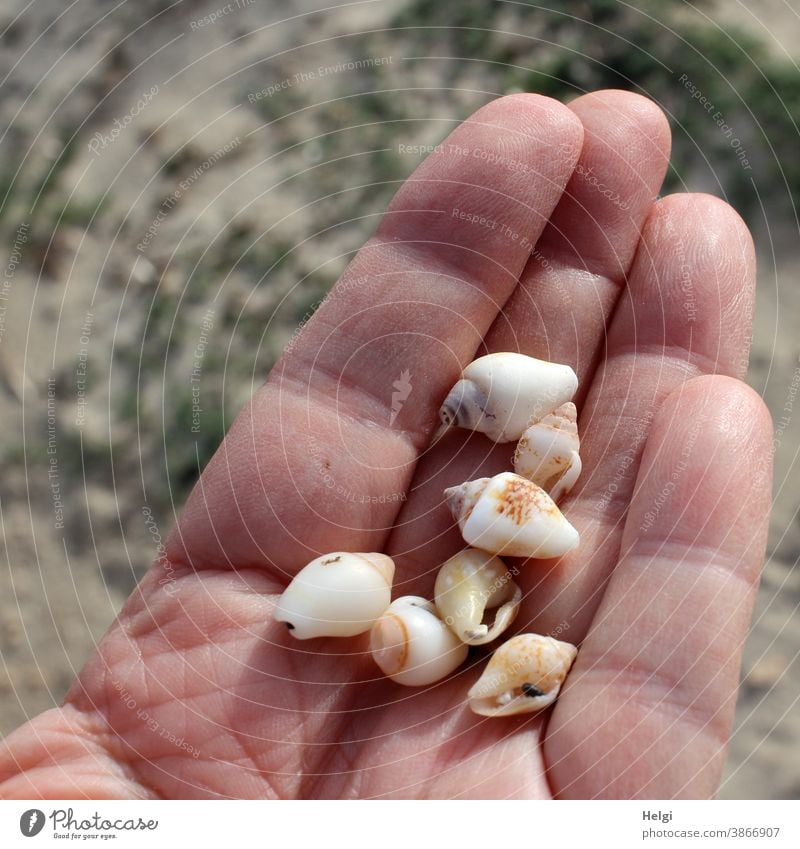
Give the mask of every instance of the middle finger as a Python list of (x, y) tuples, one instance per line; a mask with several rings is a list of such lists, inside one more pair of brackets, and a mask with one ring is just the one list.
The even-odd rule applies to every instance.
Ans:
[[(619, 91), (605, 91), (582, 96), (569, 105), (584, 125), (584, 144), (576, 170), (526, 266), (518, 286), (485, 338), (488, 351), (516, 350), (535, 357), (571, 364), (580, 377), (579, 393), (587, 383), (605, 335), (605, 324), (617, 299), (637, 245), (642, 226), (665, 173), (670, 144), (668, 123), (660, 109), (644, 97)], [(441, 501), (444, 487), (508, 469), (514, 444), (494, 446), (481, 436), (454, 430), (420, 459), (410, 494), (390, 539), (388, 552), (397, 562), (396, 584), (399, 593), (430, 593), (438, 565), (464, 545)]]

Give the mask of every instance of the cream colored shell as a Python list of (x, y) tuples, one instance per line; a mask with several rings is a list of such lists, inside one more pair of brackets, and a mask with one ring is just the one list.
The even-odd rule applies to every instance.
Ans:
[[(435, 602), (441, 618), (462, 641), (470, 645), (480, 645), (488, 643), (495, 639), (507, 629), (517, 615), (522, 595), (506, 565), (500, 558), (476, 549), (465, 549), (449, 559), (440, 569), (435, 582)], [(487, 611), (493, 611), (493, 616), (488, 625), (483, 623)]]
[(514, 471), (544, 489), (556, 501), (568, 493), (581, 473), (581, 461), (578, 453), (580, 445), (576, 421), (577, 413), (574, 403), (567, 402), (525, 430), (516, 447), (514, 458)]
[(528, 713), (543, 709), (555, 701), (577, 654), (576, 646), (549, 637), (532, 634), (522, 634), (512, 638), (497, 649), (480, 678), (468, 693), (469, 707), (476, 714), (492, 717)]
[(389, 606), (395, 566), (390, 557), (379, 553), (359, 553), (335, 552), (314, 559), (296, 575), (279, 599), (274, 614), (275, 620), (285, 623), (292, 636), (300, 640), (324, 636), (348, 637), (368, 631)]
[(465, 540), (469, 545), (497, 555), (542, 558), (558, 557), (575, 548), (579, 542), (579, 533), (565, 518), (549, 495), (534, 483), (514, 473), (506, 472), (490, 478), (481, 478), (445, 490), (445, 498)]
[(386, 675), (399, 684), (407, 686), (424, 686), (437, 682), (455, 670), (467, 658), (468, 648), (439, 618), (435, 606), (422, 597), (406, 596), (395, 600), (373, 626), (370, 638), (370, 646), (373, 658), (377, 664)]
[(480, 357), (469, 364), (446, 398), (440, 410), (440, 416), (444, 425), (466, 428), (484, 433), (491, 439), (500, 443), (518, 440), (526, 428), (572, 398), (578, 386), (577, 376), (569, 366), (544, 361), (513, 352), (501, 352)]

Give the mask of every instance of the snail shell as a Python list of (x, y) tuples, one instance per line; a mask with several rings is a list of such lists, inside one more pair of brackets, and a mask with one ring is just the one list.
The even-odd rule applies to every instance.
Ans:
[(481, 478), (444, 490), (445, 498), (466, 542), (470, 545), (493, 554), (523, 557), (546, 558), (559, 557), (579, 545), (579, 533), (565, 518), (549, 495), (534, 483), (514, 473), (506, 472), (490, 478)]
[(492, 717), (528, 713), (543, 709), (554, 702), (577, 654), (577, 648), (571, 644), (535, 634), (522, 634), (512, 638), (497, 649), (480, 678), (468, 693), (469, 707), (475, 714)]
[(435, 606), (424, 598), (412, 596), (405, 596), (395, 600), (373, 626), (370, 639), (371, 652), (376, 663), (387, 676), (399, 684), (407, 686), (425, 686), (438, 681), (453, 672), (467, 658), (468, 648), (439, 618)]
[(576, 421), (577, 413), (574, 403), (567, 402), (525, 430), (516, 447), (514, 458), (514, 469), (516, 473), (532, 481), (550, 494), (555, 502), (569, 492), (580, 474), (582, 464), (578, 453), (580, 445)]
[[(461, 641), (470, 645), (482, 645), (492, 641), (507, 629), (517, 615), (522, 595), (506, 566), (500, 558), (476, 549), (465, 549), (452, 557), (443, 565), (437, 576), (435, 586), (435, 603), (441, 617)], [(484, 624), (484, 617), (487, 610), (494, 610), (494, 618), (491, 625)]]
[(366, 632), (389, 606), (395, 567), (391, 557), (378, 553), (357, 553), (335, 552), (317, 558), (304, 567), (294, 578), (279, 599), (274, 614), (275, 620), (285, 623), (292, 636), (300, 640), (324, 636), (348, 637)]
[(440, 409), (440, 416), (445, 427), (455, 426), (482, 432), (496, 442), (518, 441), (526, 428), (572, 398), (577, 388), (578, 381), (574, 371), (568, 366), (544, 361), (513, 352), (503, 352), (486, 355), (475, 360), (464, 369), (460, 379), (451, 390)]
[(558, 502), (571, 491), (580, 476), (582, 469), (582, 462), (578, 453), (573, 451), (567, 468), (551, 487), (550, 495), (554, 502)]

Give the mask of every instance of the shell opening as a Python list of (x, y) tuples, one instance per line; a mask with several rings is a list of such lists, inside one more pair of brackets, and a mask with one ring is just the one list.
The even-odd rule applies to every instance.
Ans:
[(495, 415), (487, 411), (488, 400), (482, 389), (474, 381), (462, 379), (454, 384), (440, 408), (440, 418), (447, 427), (454, 426), (470, 429), (482, 430), (481, 423), (484, 418), (495, 418)]
[[(481, 640), (480, 644), (491, 641), (501, 633), (514, 620), (521, 597), (521, 590), (512, 584), (514, 591), (509, 598), (501, 598), (493, 601), (493, 606), (488, 607), (484, 610), (481, 624), (464, 632), (464, 636), (470, 641)], [(490, 639), (483, 639), (491, 635)]]
[(497, 694), (479, 698), (473, 698), (469, 701), (471, 709), (478, 714), (491, 716), (496, 714), (507, 715), (526, 712), (546, 707), (551, 704), (560, 687), (555, 688), (555, 692), (547, 692), (543, 691), (530, 682), (524, 682), (516, 687), (511, 687)]

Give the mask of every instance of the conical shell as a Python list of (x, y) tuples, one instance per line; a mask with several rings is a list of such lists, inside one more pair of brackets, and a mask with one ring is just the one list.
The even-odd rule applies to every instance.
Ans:
[(407, 686), (424, 686), (437, 682), (455, 670), (467, 658), (468, 648), (439, 618), (435, 606), (422, 597), (406, 596), (395, 600), (386, 611), (375, 623), (371, 631), (370, 646), (373, 658), (384, 673), (397, 683)]
[(526, 428), (572, 398), (578, 386), (577, 376), (569, 366), (544, 361), (513, 352), (501, 352), (480, 357), (468, 365), (442, 405), (440, 416), (445, 425), (461, 427), (485, 433), (490, 439), (500, 443), (518, 440)]
[(581, 463), (578, 453), (580, 445), (576, 421), (577, 413), (574, 403), (568, 402), (526, 429), (518, 442), (514, 457), (514, 471), (544, 489), (556, 501), (568, 493), (581, 473)]
[[(476, 549), (466, 549), (453, 556), (440, 568), (435, 585), (435, 602), (441, 618), (462, 641), (470, 645), (481, 645), (491, 642), (507, 629), (517, 615), (522, 595), (505, 564), (500, 558)], [(488, 624), (483, 623), (487, 611), (493, 611), (492, 621)]]
[(568, 467), (552, 486), (550, 493), (551, 498), (557, 503), (572, 490), (580, 475), (582, 470), (582, 462), (580, 456), (577, 452), (573, 452)]
[(579, 533), (565, 518), (549, 495), (533, 482), (507, 471), (490, 478), (482, 478), (447, 489), (444, 494), (453, 516), (458, 523), (464, 539), (469, 545), (497, 555), (542, 558), (559, 557), (577, 546), (579, 542)]
[(550, 705), (555, 701), (577, 654), (576, 646), (549, 637), (532, 634), (523, 634), (512, 638), (497, 649), (480, 678), (468, 692), (469, 708), (477, 714), (492, 717), (534, 712)]
[(274, 619), (285, 624), (293, 636), (300, 640), (324, 636), (348, 637), (367, 632), (389, 606), (395, 565), (389, 556), (377, 553), (359, 553), (335, 552), (317, 558), (304, 567), (295, 577), (281, 596), (274, 612)]

